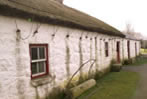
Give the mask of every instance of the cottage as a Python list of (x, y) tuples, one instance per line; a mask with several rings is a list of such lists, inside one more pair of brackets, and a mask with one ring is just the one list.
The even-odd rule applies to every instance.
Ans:
[[(117, 63), (123, 62), (123, 60), (136, 57), (139, 53), (140, 44), (139, 41), (126, 39), (124, 34), (119, 31), (111, 26), (93, 17), (62, 4), (63, 0), (0, 0), (0, 61), (0, 99), (41, 99), (46, 97), (51, 92), (53, 88), (58, 86), (64, 88), (67, 84), (73, 75), (76, 74), (71, 82), (73, 83), (79, 80), (80, 78), (85, 79), (91, 74), (95, 74), (98, 72), (103, 73), (109, 69), (113, 59)], [(77, 69), (79, 71), (76, 73)]]
[(123, 55), (124, 59), (124, 60), (131, 59), (132, 59), (140, 54), (140, 50), (141, 46), (140, 43), (140, 39), (139, 39), (134, 36), (130, 34), (125, 34), (125, 39), (123, 43), (127, 46), (123, 46), (127, 48), (124, 48), (124, 55), (123, 53), (124, 57)]

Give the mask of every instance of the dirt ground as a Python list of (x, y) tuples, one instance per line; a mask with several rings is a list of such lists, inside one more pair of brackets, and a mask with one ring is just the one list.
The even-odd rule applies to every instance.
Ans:
[(131, 66), (123, 67), (123, 70), (128, 71), (138, 72), (139, 73), (141, 77), (139, 83), (137, 87), (137, 90), (135, 96), (134, 95), (133, 99), (147, 99), (147, 64), (143, 64), (145, 65), (137, 66)]

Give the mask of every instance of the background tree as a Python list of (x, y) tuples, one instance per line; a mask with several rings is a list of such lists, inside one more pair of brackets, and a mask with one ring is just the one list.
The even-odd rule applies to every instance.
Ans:
[(125, 33), (130, 34), (135, 34), (135, 32), (133, 26), (129, 23), (127, 23), (126, 26)]

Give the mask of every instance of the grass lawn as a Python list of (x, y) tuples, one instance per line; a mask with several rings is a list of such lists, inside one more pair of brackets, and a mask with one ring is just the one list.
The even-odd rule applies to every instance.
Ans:
[(142, 49), (140, 50), (141, 54), (147, 54), (147, 49)]
[(133, 64), (129, 64), (126, 66), (141, 66), (142, 64), (146, 64), (147, 62), (147, 58), (143, 57), (137, 57), (135, 62)]
[(131, 97), (135, 94), (137, 82), (139, 81), (139, 74), (135, 72), (112, 72), (103, 77), (99, 80), (97, 81), (97, 85), (94, 87), (90, 89), (79, 97), (76, 99), (131, 99)]

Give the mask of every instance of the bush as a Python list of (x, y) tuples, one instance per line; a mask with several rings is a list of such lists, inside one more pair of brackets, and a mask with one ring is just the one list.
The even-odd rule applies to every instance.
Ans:
[(56, 87), (54, 88), (53, 88), (51, 92), (49, 94), (45, 99), (72, 99), (72, 95), (70, 90), (66, 89), (61, 89), (60, 87)]
[(102, 77), (102, 72), (97, 71), (94, 76), (95, 81), (96, 80), (100, 79), (101, 75)]
[(123, 61), (123, 65), (129, 65), (130, 64), (129, 59), (128, 61), (127, 59)]
[(114, 72), (120, 72), (120, 71), (122, 67), (122, 65), (120, 64), (113, 64), (111, 68), (111, 71)]

